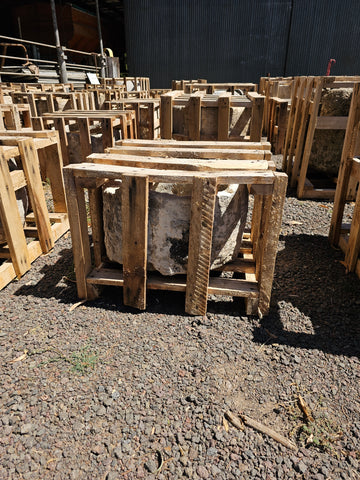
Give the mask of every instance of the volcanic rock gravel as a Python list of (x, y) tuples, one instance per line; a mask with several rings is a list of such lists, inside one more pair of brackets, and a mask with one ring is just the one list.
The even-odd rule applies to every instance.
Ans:
[[(170, 292), (148, 292), (148, 309), (141, 313), (123, 306), (121, 290), (108, 288), (98, 300), (73, 307), (78, 301), (73, 277), (70, 233), (59, 240), (51, 253), (38, 259), (29, 273), (0, 292), (0, 341), (1, 351), (0, 418), (0, 479), (48, 480), (81, 479), (87, 480), (162, 479), (358, 479), (360, 455), (360, 371), (359, 364), (360, 282), (354, 274), (346, 274), (342, 264), (343, 254), (329, 246), (327, 239), (333, 203), (297, 200), (290, 192), (287, 197), (279, 245), (270, 314), (262, 319), (245, 316), (242, 299), (209, 301), (207, 317), (192, 317), (184, 314), (184, 295)], [(243, 413), (291, 439), (298, 449), (292, 451), (248, 426), (240, 431), (223, 417), (228, 410), (237, 415)], [(298, 403), (301, 395), (314, 418), (314, 422), (307, 421)]]

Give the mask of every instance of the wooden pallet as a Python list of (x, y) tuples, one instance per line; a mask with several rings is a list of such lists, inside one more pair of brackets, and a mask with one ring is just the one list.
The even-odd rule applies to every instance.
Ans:
[(91, 125), (99, 125), (99, 130), (102, 134), (102, 141), (103, 149), (113, 145), (115, 141), (115, 130), (121, 131), (121, 138), (133, 138), (137, 136), (135, 112), (131, 111), (104, 110), (98, 111), (72, 111), (68, 111), (45, 114), (41, 117), (33, 119), (33, 123), (37, 125), (40, 129), (55, 127), (59, 134), (64, 166), (70, 163), (69, 147), (67, 133), (71, 126), (72, 131), (77, 130), (80, 136), (81, 156), (80, 161), (85, 161), (86, 157), (92, 153), (91, 140)]
[[(143, 157), (134, 157), (109, 154), (104, 158), (89, 157), (94, 162), (64, 167), (64, 174), (71, 232), (73, 240), (73, 250), (78, 293), (80, 298), (94, 299), (99, 295), (98, 287), (102, 285), (123, 286), (124, 304), (141, 309), (146, 309), (146, 289), (185, 291), (185, 312), (195, 315), (205, 315), (207, 307), (208, 294), (245, 297), (248, 314), (266, 314), (269, 308), (277, 245), (287, 184), (287, 175), (268, 170), (259, 160), (259, 170), (243, 170), (242, 161), (226, 160), (212, 163), (212, 169), (209, 169), (209, 160), (176, 159), (172, 162), (156, 157), (150, 162)], [(193, 184), (191, 215), (187, 277), (165, 277), (147, 272), (147, 226), (149, 182)], [(238, 259), (224, 267), (224, 271), (242, 274), (243, 278), (221, 278), (210, 275), (210, 261), (214, 207), (217, 185), (234, 183), (251, 185), (255, 200), (253, 212), (251, 234), (244, 241)], [(109, 267), (104, 256), (104, 239), (101, 203), (101, 189), (109, 180), (122, 179), (122, 206), (123, 266)], [(85, 204), (85, 189), (89, 189), (94, 264), (91, 255)], [(105, 164), (110, 155), (113, 165)], [(239, 171), (234, 168), (234, 163), (238, 163)]]
[[(160, 118), (161, 128), (161, 138), (165, 139), (188, 140), (230, 140), (239, 141), (245, 139), (252, 141), (260, 141), (264, 97), (259, 95), (255, 92), (250, 92), (245, 96), (235, 96), (226, 92), (219, 95), (208, 95), (200, 91), (187, 96), (183, 91), (175, 90), (161, 96), (161, 114)], [(230, 110), (233, 106), (244, 109), (234, 128), (230, 131)], [(179, 122), (174, 121), (175, 108), (184, 108), (184, 116), (181, 125), (181, 131), (176, 131), (176, 126)], [(213, 112), (216, 108), (216, 121), (213, 126), (211, 135), (205, 129), (209, 118), (209, 114)], [(250, 120), (250, 136), (244, 136), (243, 132)]]
[(290, 178), (290, 185), (293, 187), (297, 186), (297, 198), (322, 198), (333, 199), (335, 194), (335, 183), (326, 188), (316, 188), (308, 175), (309, 161), (316, 129), (327, 130), (346, 130), (348, 116), (340, 117), (320, 116), (319, 112), (321, 105), (321, 96), (324, 88), (353, 88), (355, 77), (300, 77), (295, 79), (284, 149), (283, 162), (283, 170), (287, 172)]
[[(0, 247), (0, 258), (5, 259), (0, 266), (0, 289), (4, 288), (10, 281), (17, 277), (19, 278), (29, 270), (32, 262), (41, 254), (49, 252), (53, 247), (56, 240), (67, 231), (69, 227), (66, 210), (61, 166), (61, 155), (57, 157), (55, 148), (58, 144), (53, 144), (49, 138), (36, 138), (6, 135), (0, 137), (0, 216), (7, 244)], [(47, 208), (41, 179), (38, 152), (46, 149), (48, 168), (54, 204), (54, 213), (49, 213)], [(23, 227), (17, 205), (15, 191), (26, 186), (33, 211), (26, 216), (26, 223)], [(9, 158), (21, 158), (22, 170), (17, 170), (10, 172), (8, 162)], [(26, 238), (33, 238), (28, 244)]]
[[(329, 239), (332, 246), (341, 248), (345, 254), (345, 259), (344, 263), (347, 271), (352, 273), (354, 270), (360, 279), (360, 261), (359, 257), (360, 251), (360, 190), (359, 186), (360, 180), (360, 160), (354, 156), (360, 156), (360, 83), (356, 83), (354, 88), (342, 154), (337, 185), (334, 200), (334, 204), (329, 235)], [(343, 217), (346, 200), (349, 195), (349, 190), (352, 190), (355, 201), (351, 225), (347, 224), (343, 224)]]
[(118, 110), (131, 110), (135, 111), (136, 119), (137, 138), (151, 140), (160, 138), (160, 99), (137, 99), (131, 98), (127, 99), (115, 100), (104, 103), (104, 108), (111, 110), (115, 109)]

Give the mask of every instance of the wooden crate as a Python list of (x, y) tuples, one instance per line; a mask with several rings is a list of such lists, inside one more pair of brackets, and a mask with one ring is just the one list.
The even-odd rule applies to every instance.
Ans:
[(150, 88), (150, 81), (149, 77), (121, 77), (117, 78), (101, 78), (101, 85), (108, 86), (112, 87), (117, 86), (123, 87), (126, 92), (148, 92), (149, 94)]
[(162, 95), (171, 91), (171, 89), (150, 89), (150, 98), (160, 99), (161, 95)]
[(309, 178), (308, 170), (310, 156), (313, 144), (315, 130), (346, 130), (348, 116), (320, 116), (321, 96), (324, 89), (341, 88), (353, 88), (356, 77), (300, 77), (295, 80), (284, 148), (283, 161), (283, 170), (287, 172), (290, 178), (290, 185), (293, 187), (297, 186), (297, 197), (302, 198), (334, 198), (335, 190), (335, 183), (333, 182), (326, 187), (316, 188), (313, 180)]
[(57, 111), (76, 110), (91, 110), (95, 109), (95, 99), (92, 91), (77, 92), (39, 92), (12, 92), (11, 96), (14, 104), (29, 104), (32, 117), (38, 117), (45, 113), (52, 113)]
[(29, 105), (23, 104), (18, 105), (6, 104), (0, 104), (0, 130), (19, 130), (23, 128), (31, 128), (32, 126), (31, 114), (30, 110)]
[(63, 162), (60, 144), (59, 135), (57, 131), (35, 131), (28, 129), (17, 131), (0, 131), (0, 145), (17, 145), (17, 137), (33, 139), (34, 147), (36, 149), (37, 155), (39, 161), (41, 178), (43, 182), (49, 181), (52, 194), (52, 198), (54, 205), (54, 213), (67, 213), (62, 172)]
[[(265, 97), (264, 103), (263, 126), (263, 134), (269, 137), (272, 136), (272, 137), (276, 136), (276, 132), (274, 132), (274, 126), (278, 125), (274, 116), (274, 103), (272, 99), (288, 100), (289, 104), (291, 99), (293, 87), (293, 81), (294, 77), (261, 77), (259, 84), (259, 93)], [(282, 120), (282, 116), (280, 117), (280, 124)]]
[[(187, 96), (183, 91), (175, 90), (161, 96), (161, 111), (160, 115), (161, 131), (161, 138), (165, 139), (188, 140), (231, 140), (238, 141), (242, 140), (261, 141), (261, 129), (264, 97), (259, 95), (255, 92), (250, 92), (245, 96), (235, 96), (226, 92), (219, 95), (209, 95), (200, 91)], [(241, 109), (241, 115), (231, 128), (231, 113), (233, 108)], [(244, 136), (243, 131), (247, 128), (250, 120), (250, 134)], [(182, 118), (177, 119), (180, 112)]]
[(104, 108), (111, 110), (134, 110), (136, 117), (136, 123), (137, 137), (141, 139), (146, 139), (150, 140), (160, 138), (160, 99), (140, 99), (128, 98), (130, 99), (115, 100), (104, 103)]
[(119, 111), (115, 110), (109, 111), (104, 110), (98, 111), (68, 111), (45, 114), (41, 117), (33, 119), (33, 123), (40, 129), (55, 127), (59, 134), (64, 166), (70, 164), (69, 146), (67, 132), (72, 131), (78, 131), (80, 136), (81, 161), (85, 161), (86, 157), (92, 153), (91, 138), (92, 126), (96, 126), (97, 130), (102, 133), (102, 143), (103, 149), (114, 145), (115, 139), (115, 131), (119, 130), (122, 138), (133, 138), (137, 136), (135, 112), (130, 110), (128, 111)]
[[(245, 170), (247, 161), (221, 160), (217, 161), (184, 159), (154, 158), (150, 161), (142, 157), (109, 154), (89, 157), (93, 162), (64, 167), (64, 175), (69, 212), (78, 294), (80, 298), (94, 299), (99, 295), (98, 287), (102, 285), (123, 286), (124, 304), (141, 309), (146, 309), (146, 289), (153, 289), (185, 292), (185, 311), (194, 315), (205, 315), (207, 307), (208, 294), (245, 297), (247, 314), (266, 314), (269, 308), (276, 253), (287, 183), (286, 174), (269, 171), (266, 162), (259, 161), (257, 170)], [(147, 272), (147, 222), (149, 182), (193, 184), (187, 276), (166, 277)], [(244, 277), (240, 278), (221, 278), (210, 273), (210, 261), (214, 206), (217, 188), (221, 184), (247, 184), (254, 195), (254, 204), (251, 233), (245, 238), (237, 260), (226, 265), (223, 270)], [(123, 266), (109, 266), (104, 255), (102, 211), (101, 206), (101, 189), (109, 180), (122, 179)], [(85, 189), (89, 191), (93, 251), (93, 258), (91, 254), (85, 203)]]
[(186, 85), (196, 83), (207, 83), (207, 80), (205, 79), (195, 79), (191, 80), (172, 80), (172, 90), (180, 90), (184, 91)]
[(188, 83), (184, 85), (184, 92), (188, 94), (190, 93), (194, 93), (197, 91), (204, 91), (208, 94), (212, 94), (218, 91), (224, 91), (229, 92), (233, 95), (237, 91), (242, 91), (244, 95), (249, 92), (257, 92), (258, 85), (254, 83), (243, 83), (239, 82), (235, 83), (215, 83), (201, 82), (197, 83), (196, 82), (192, 83)]
[[(359, 257), (360, 249), (360, 190), (359, 186), (360, 180), (360, 160), (354, 156), (360, 156), (360, 83), (355, 83), (344, 143), (339, 171), (338, 181), (335, 194), (334, 204), (329, 235), (329, 239), (332, 246), (341, 248), (345, 254), (345, 259), (344, 263), (347, 271), (352, 273), (354, 270), (360, 279), (360, 261)], [(349, 196), (349, 190), (352, 191), (351, 197), (355, 197), (355, 202), (351, 224), (344, 224), (343, 221), (344, 210), (346, 201)]]
[(259, 161), (264, 161), (268, 169), (275, 170), (275, 165), (271, 158), (270, 144), (267, 142), (217, 142), (195, 141), (155, 140), (151, 141), (141, 140), (120, 140), (116, 142), (115, 147), (107, 148), (105, 152), (114, 154), (121, 153), (122, 155), (170, 158), (230, 160), (240, 160), (248, 162), (248, 168), (251, 169), (251, 165), (259, 165)]
[(288, 122), (288, 112), (289, 100), (276, 97), (271, 97), (268, 102), (269, 114), (268, 119), (268, 123), (266, 127), (268, 141), (271, 143), (271, 149), (274, 154), (282, 154), (284, 150), (284, 147)]
[[(32, 138), (28, 136), (10, 136), (7, 131), (5, 136), (0, 136), (0, 216), (7, 244), (0, 246), (0, 258), (5, 259), (0, 266), (0, 290), (16, 277), (20, 278), (29, 270), (32, 262), (41, 254), (49, 252), (53, 247), (56, 240), (68, 230), (69, 226), (67, 217), (62, 176), (61, 154), (56, 150), (57, 144), (52, 142), (50, 138)], [(55, 212), (48, 213), (41, 179), (38, 153), (45, 149), (48, 167), (47, 173), (50, 180)], [(26, 186), (33, 211), (26, 216), (26, 222), (23, 226), (17, 205), (15, 191)], [(10, 172), (8, 162), (9, 158), (20, 158), (22, 169)], [(33, 238), (28, 244), (26, 238)]]

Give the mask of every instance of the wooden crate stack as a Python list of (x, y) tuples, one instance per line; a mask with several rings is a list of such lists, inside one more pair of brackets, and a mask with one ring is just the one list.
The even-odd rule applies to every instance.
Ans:
[(299, 198), (322, 198), (333, 199), (335, 192), (335, 184), (326, 187), (316, 188), (309, 177), (308, 173), (310, 156), (313, 144), (315, 130), (346, 130), (348, 116), (320, 116), (321, 98), (324, 89), (341, 88), (352, 88), (359, 77), (297, 77), (294, 83), (283, 157), (283, 170), (287, 172), (290, 178), (290, 185), (297, 188), (297, 194)]
[[(210, 95), (201, 91), (188, 95), (179, 90), (174, 90), (161, 96), (161, 138), (165, 139), (190, 140), (215, 140), (219, 141), (228, 140), (239, 141), (245, 139), (252, 141), (261, 141), (261, 134), (262, 120), (264, 101), (264, 97), (255, 92), (250, 92), (245, 96), (236, 96), (226, 92), (219, 95)], [(174, 108), (182, 107), (185, 109), (183, 126), (185, 134), (174, 131)], [(207, 135), (203, 130), (208, 118), (208, 113), (215, 108), (217, 111), (216, 132), (211, 135)], [(230, 109), (234, 107), (243, 109), (240, 120), (237, 123), (236, 133), (230, 131)], [(250, 133), (248, 137), (240, 135), (250, 119)]]
[(284, 146), (288, 121), (288, 112), (291, 101), (291, 96), (293, 85), (293, 77), (261, 77), (259, 85), (259, 93), (265, 96), (264, 104), (263, 125), (263, 133), (268, 139), (272, 146), (272, 152), (275, 154), (282, 154)]
[(115, 144), (115, 131), (118, 130), (122, 133), (117, 138), (137, 138), (135, 112), (131, 110), (125, 111), (110, 110), (80, 111), (69, 111), (57, 112), (45, 114), (41, 117), (34, 119), (34, 123), (41, 129), (54, 127), (59, 132), (60, 142), (62, 150), (64, 165), (70, 164), (70, 156), (68, 139), (67, 134), (70, 130), (79, 132), (81, 155), (80, 161), (84, 161), (88, 155), (92, 152), (91, 133), (91, 126), (97, 127), (96, 132), (101, 132), (103, 149)]
[[(146, 309), (146, 289), (153, 289), (185, 292), (185, 309), (188, 314), (205, 315), (207, 307), (208, 294), (245, 297), (247, 314), (266, 314), (269, 308), (276, 253), (287, 183), (287, 175), (269, 170), (269, 163), (266, 159), (270, 153), (262, 144), (254, 145), (246, 142), (237, 145), (227, 142), (218, 143), (158, 141), (125, 141), (105, 154), (93, 154), (88, 157), (89, 163), (66, 166), (64, 172), (78, 292), (79, 298), (96, 299), (101, 285), (123, 286), (124, 304), (141, 309)], [(147, 272), (147, 235), (149, 182), (192, 184), (192, 198), (187, 277), (167, 277)], [(254, 197), (251, 230), (245, 237), (237, 259), (227, 265), (221, 270), (240, 275), (244, 278), (221, 278), (210, 273), (210, 259), (215, 198), (218, 184), (247, 184)], [(105, 253), (101, 201), (102, 187), (113, 179), (122, 179), (122, 213), (123, 267), (108, 266)], [(89, 190), (89, 195), (93, 250), (92, 257), (88, 232), (85, 198), (85, 190)], [(153, 148), (153, 155), (147, 154)]]
[(130, 98), (128, 99), (115, 100), (104, 103), (104, 108), (111, 110), (134, 110), (136, 117), (136, 124), (137, 138), (150, 140), (160, 138), (160, 99), (151, 98), (145, 99)]
[[(5, 259), (0, 266), (0, 288), (4, 288), (8, 283), (16, 277), (20, 277), (29, 270), (32, 262), (43, 253), (48, 253), (53, 247), (56, 240), (67, 231), (69, 227), (67, 218), (65, 198), (62, 176), (62, 159), (56, 132), (18, 132), (10, 131), (0, 133), (0, 214), (2, 226), (5, 234), (6, 244), (0, 247), (0, 258)], [(32, 210), (26, 217), (26, 224), (22, 224), (16, 200), (16, 191), (26, 186)], [(39, 154), (43, 165), (43, 173), (50, 182), (54, 208), (54, 212), (49, 213), (45, 199), (40, 170)], [(22, 169), (10, 171), (8, 161), (12, 158), (20, 158)], [(26, 242), (28, 237), (33, 239), (30, 243)]]
[[(332, 246), (341, 248), (345, 254), (345, 258), (344, 262), (347, 272), (355, 272), (360, 279), (360, 259), (359, 259), (360, 247), (360, 161), (359, 157), (360, 153), (360, 83), (356, 83), (354, 87), (342, 154), (337, 186), (334, 200), (334, 204), (329, 235), (329, 239)], [(351, 224), (344, 224), (343, 221), (344, 210), (346, 201), (349, 196), (355, 198)]]

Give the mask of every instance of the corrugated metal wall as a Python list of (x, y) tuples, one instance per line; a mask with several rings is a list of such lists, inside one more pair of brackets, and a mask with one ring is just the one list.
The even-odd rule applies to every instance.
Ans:
[(337, 62), (331, 73), (352, 74), (360, 71), (360, 59), (357, 53), (360, 40), (360, 28), (356, 23), (360, 16), (360, 0), (249, 0), (124, 0), (128, 66), (131, 75), (150, 76), (152, 88), (170, 88), (172, 79), (189, 79), (204, 78), (212, 82), (258, 82), (261, 75), (325, 74), (328, 58), (336, 58)]
[(336, 58), (336, 63), (331, 70), (332, 75), (354, 75), (360, 73), (360, 57), (359, 53), (360, 39), (360, 0), (315, 0), (311, 1), (294, 0), (294, 5), (292, 19), (287, 61), (285, 75), (325, 75), (329, 58)]

